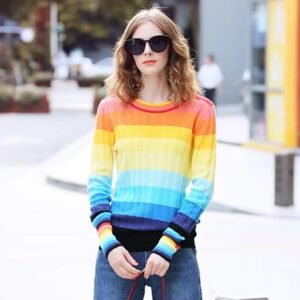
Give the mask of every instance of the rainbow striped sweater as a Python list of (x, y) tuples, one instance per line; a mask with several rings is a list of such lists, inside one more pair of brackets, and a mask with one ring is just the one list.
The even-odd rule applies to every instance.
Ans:
[[(101, 101), (97, 111), (95, 132), (93, 141), (91, 171), (88, 183), (88, 189), (91, 211), (91, 221), (98, 232), (100, 248), (107, 255), (113, 248), (123, 245), (128, 251), (152, 251), (170, 261), (174, 253), (181, 247), (194, 247), (195, 227), (212, 196), (214, 185), (215, 157), (216, 152), (215, 125), (215, 109), (213, 103), (201, 96), (177, 106), (171, 101), (156, 104), (150, 104), (137, 99), (127, 104), (112, 95)], [(112, 188), (113, 174), (115, 184)]]

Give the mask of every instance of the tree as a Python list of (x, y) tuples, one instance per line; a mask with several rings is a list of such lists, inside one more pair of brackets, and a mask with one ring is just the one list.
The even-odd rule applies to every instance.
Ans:
[(65, 0), (59, 4), (59, 21), (63, 23), (65, 27), (65, 37), (64, 46), (68, 49), (72, 48), (79, 44), (82, 46), (87, 45), (90, 47), (94, 47), (98, 44), (100, 40), (110, 40), (114, 42), (120, 34), (124, 27), (125, 21), (131, 18), (136, 11), (149, 6), (149, 0), (135, 0), (127, 1), (120, 5), (120, 0)]
[[(62, 23), (64, 27), (64, 49), (69, 50), (77, 46), (92, 48), (96, 48), (100, 41), (109, 41), (112, 45), (119, 36), (124, 28), (126, 20), (130, 19), (137, 10), (149, 7), (150, 0), (130, 0), (125, 2), (118, 0), (55, 0), (58, 4), (58, 21)], [(20, 44), (20, 52), (22, 57), (32, 58), (39, 61), (43, 68), (49, 68), (50, 59), (49, 54), (49, 17), (40, 19), (41, 10), (50, 6), (51, 0), (11, 0), (7, 1), (1, 1), (0, 8), (1, 13), (18, 22), (23, 26), (31, 26), (35, 28), (36, 32), (36, 41), (30, 45)]]

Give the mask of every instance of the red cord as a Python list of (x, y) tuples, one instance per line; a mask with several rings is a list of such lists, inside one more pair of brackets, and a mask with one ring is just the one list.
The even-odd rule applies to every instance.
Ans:
[(166, 278), (162, 277), (162, 294), (161, 299), (164, 300), (165, 296), (164, 298), (165, 292), (165, 279)]
[[(129, 294), (127, 300), (132, 300), (137, 286), (137, 284), (139, 280), (143, 275), (144, 273), (142, 272), (139, 276), (135, 278), (133, 283)], [(166, 278), (162, 277), (162, 287), (161, 294), (162, 292), (161, 299), (164, 300), (165, 290), (165, 279)]]

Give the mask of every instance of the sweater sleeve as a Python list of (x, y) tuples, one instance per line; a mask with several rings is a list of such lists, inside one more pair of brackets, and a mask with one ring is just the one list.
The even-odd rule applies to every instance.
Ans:
[(106, 257), (111, 250), (121, 245), (120, 244), (112, 233), (111, 218), (111, 208), (110, 204), (111, 200), (111, 191), (113, 168), (114, 157), (113, 153), (114, 135), (113, 127), (110, 123), (108, 117), (103, 108), (101, 103), (98, 108), (96, 119), (96, 127), (94, 131), (94, 135), (92, 147), (91, 172), (89, 177), (87, 189), (89, 196), (91, 215), (90, 217), (93, 225), (97, 230), (99, 238), (99, 244)]
[[(200, 215), (204, 212), (212, 197), (214, 186), (214, 181), (216, 154), (216, 138), (215, 133), (216, 121), (214, 104), (206, 103), (198, 115), (193, 127), (193, 144), (191, 162), (191, 184), (190, 189), (185, 198), (181, 206), (172, 220), (169, 226), (163, 233), (163, 235), (153, 252), (159, 254), (170, 261), (173, 255), (180, 247), (180, 243), (189, 235), (200, 219)], [(173, 242), (173, 247), (169, 246), (172, 244), (171, 239)]]

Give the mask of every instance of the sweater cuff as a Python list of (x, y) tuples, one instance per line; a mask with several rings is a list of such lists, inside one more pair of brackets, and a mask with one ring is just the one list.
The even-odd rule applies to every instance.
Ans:
[(102, 250), (106, 257), (107, 257), (110, 251), (117, 247), (121, 246), (121, 244), (116, 238), (112, 232), (112, 226), (110, 222), (104, 222), (100, 224), (100, 225), (97, 229), (99, 240), (99, 244)]
[(185, 238), (183, 235), (182, 235), (177, 231), (173, 228), (171, 226), (173, 225), (171, 224), (163, 233), (163, 235), (167, 236), (173, 240), (178, 244), (179, 244), (186, 239)]
[(165, 259), (169, 262), (171, 262), (173, 256), (180, 247), (174, 240), (169, 237), (165, 235), (163, 235), (156, 246), (155, 247), (152, 252), (159, 255)]

